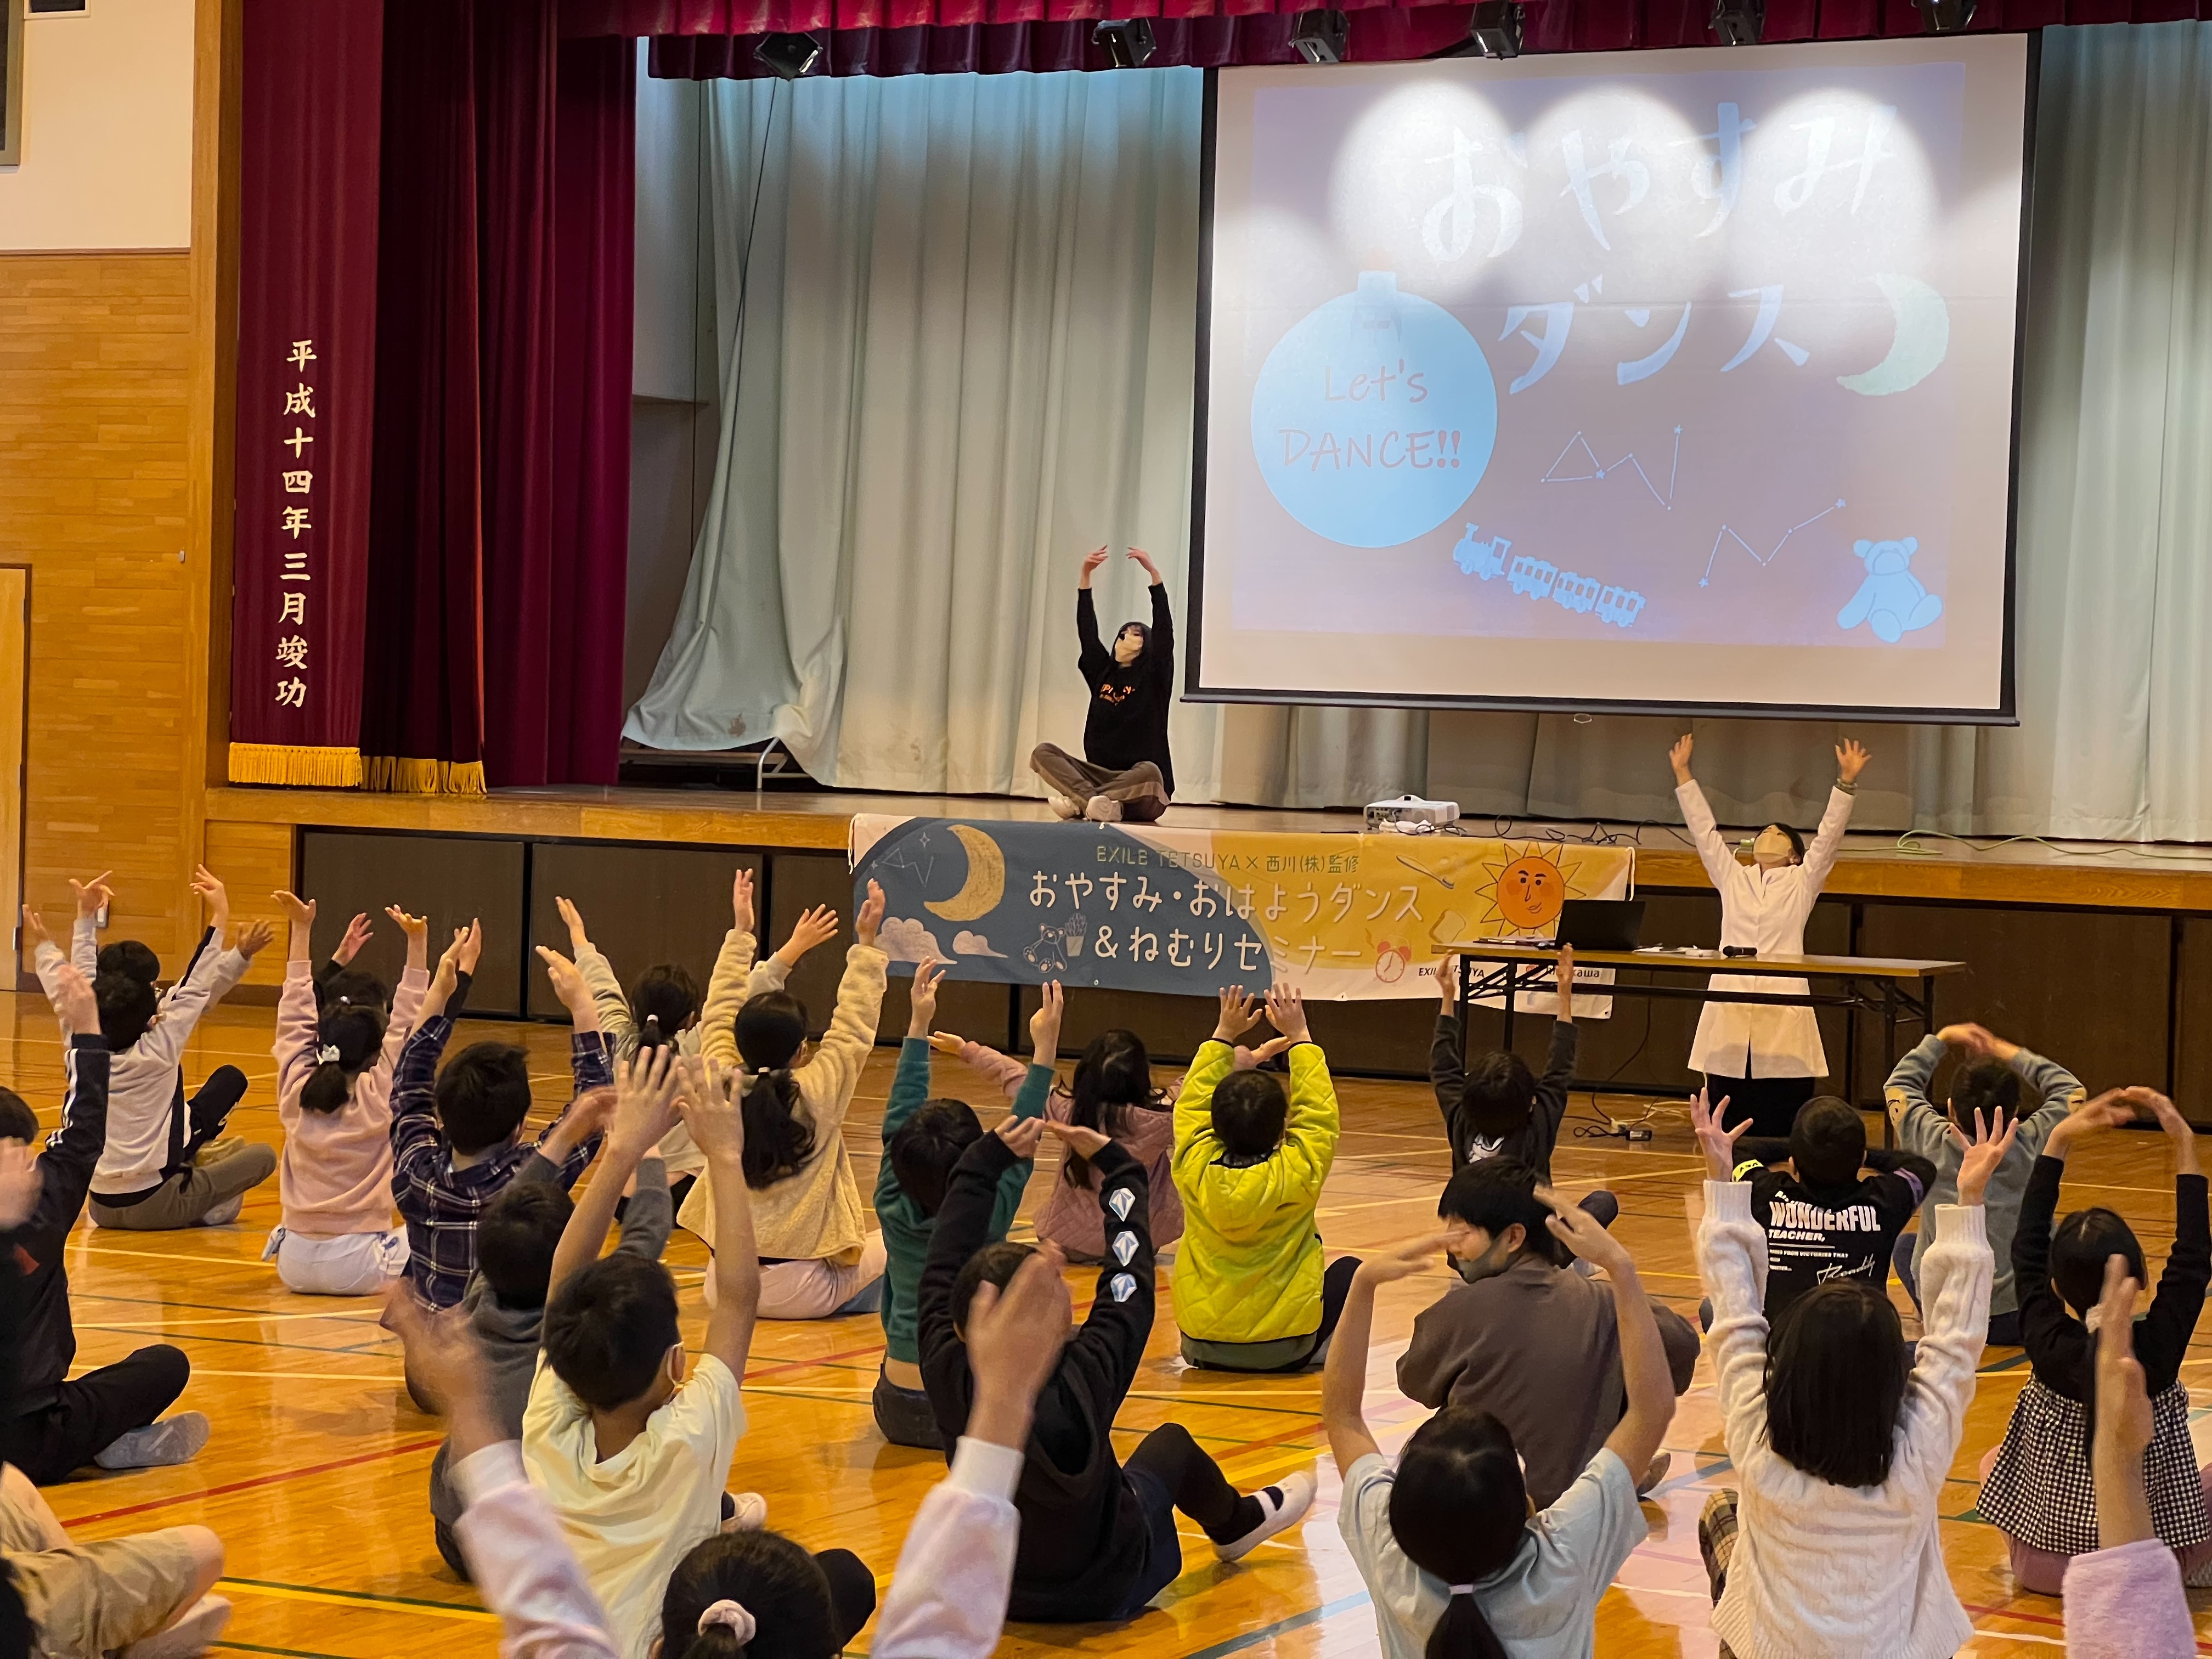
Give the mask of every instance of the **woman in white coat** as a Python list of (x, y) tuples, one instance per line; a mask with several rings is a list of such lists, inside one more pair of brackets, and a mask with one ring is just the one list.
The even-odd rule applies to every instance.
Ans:
[[(1795, 829), (1778, 822), (1764, 827), (1753, 842), (1752, 864), (1741, 864), (1722, 836), (1690, 766), (1694, 738), (1686, 733), (1670, 750), (1679, 802), (1702, 862), (1722, 901), (1721, 946), (1752, 949), (1763, 959), (1802, 956), (1805, 925), (1840, 848), (1868, 751), (1853, 739), (1836, 747), (1838, 776), (1809, 848)], [(1731, 1098), (1735, 1111), (1751, 1110), (1755, 1137), (1787, 1137), (1798, 1109), (1812, 1097), (1828, 1065), (1813, 1008), (1714, 1000), (1703, 1006), (1689, 1066), (1705, 1074), (1708, 1099)], [(1722, 975), (1709, 981), (1711, 990), (1804, 994), (1805, 980)]]

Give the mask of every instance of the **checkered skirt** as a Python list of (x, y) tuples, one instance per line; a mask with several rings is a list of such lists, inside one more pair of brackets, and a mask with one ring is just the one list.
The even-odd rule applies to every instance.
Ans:
[[(2099, 1548), (2094, 1490), (2088, 1453), (2089, 1425), (2087, 1407), (2031, 1379), (2015, 1404), (2002, 1446), (1981, 1491), (1978, 1514), (2012, 1536), (2038, 1548), (2065, 1555), (2086, 1554)], [(2156, 1537), (2171, 1547), (2182, 1548), (2212, 1540), (2212, 1524), (2189, 1431), (2189, 1401), (2186, 1388), (2178, 1381), (2153, 1401), (2154, 1430), (2145, 1459), (2145, 1474)]]

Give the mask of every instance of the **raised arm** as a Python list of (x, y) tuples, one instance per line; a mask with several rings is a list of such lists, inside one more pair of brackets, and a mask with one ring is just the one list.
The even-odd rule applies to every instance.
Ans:
[(1921, 1264), (1923, 1328), (1900, 1416), (1900, 1449), (1912, 1456), (1921, 1481), (1931, 1492), (1947, 1477), (1976, 1385), (1976, 1373), (1986, 1336), (1995, 1263), (1986, 1237), (1983, 1200), (1987, 1183), (2011, 1147), (2020, 1126), (2014, 1119), (1998, 1134), (1979, 1121), (1972, 1139), (1951, 1131), (1961, 1154), (1956, 1205), (1936, 1205), (1932, 1210), (1935, 1237)]
[(240, 928), (236, 948), (203, 952), (185, 978), (173, 988), (163, 1000), (161, 1018), (148, 1028), (137, 1044), (138, 1054), (155, 1063), (179, 1064), (184, 1050), (200, 1018), (241, 981), (254, 956), (270, 941), (272, 931), (265, 922), (255, 922)]
[[(1042, 988), (1040, 1005), (1030, 1020), (1033, 1060), (1012, 1104), (1011, 1120), (1018, 1122), (1042, 1117), (1054, 1082), (1059, 1034), (1064, 1012), (1064, 992), (1058, 981), (1048, 981)], [(1003, 1237), (1015, 1218), (1034, 1167), (1034, 1159), (1017, 1162), (1000, 1176), (992, 1218), (992, 1237)]]
[(1087, 683), (1094, 686), (1113, 666), (1113, 659), (1100, 641), (1091, 588), (1093, 575), (1108, 557), (1108, 550), (1103, 546), (1083, 559), (1079, 577), (1076, 617), (1079, 649), (1079, 667)]
[(896, 1197), (901, 1189), (887, 1149), (894, 1137), (927, 1099), (932, 1079), (928, 1029), (935, 1012), (939, 987), (945, 965), (932, 961), (916, 967), (911, 991), (909, 1027), (901, 1049), (881, 1127), (880, 1138), (887, 1153), (879, 1159), (876, 1191), (878, 1208)]
[(97, 976), (99, 916), (102, 910), (111, 910), (115, 894), (108, 881), (109, 872), (104, 872), (86, 884), (70, 879), (75, 903), (70, 961), (89, 983)]
[(1767, 1263), (1767, 1237), (1753, 1213), (1751, 1183), (1728, 1179), (1737, 1155), (1735, 1144), (1752, 1121), (1749, 1117), (1732, 1133), (1720, 1126), (1727, 1101), (1710, 1109), (1702, 1090), (1691, 1102), (1692, 1125), (1707, 1166), (1704, 1215), (1693, 1232), (1700, 1275), (1715, 1309), (1707, 1345), (1724, 1416), (1724, 1434), (1732, 1457), (1744, 1457), (1760, 1427), (1753, 1409), (1763, 1391), (1768, 1325), (1763, 1312)]
[(1725, 896), (1741, 875), (1741, 868), (1720, 834), (1706, 799), (1689, 769), (1694, 738), (1686, 732), (1673, 747), (1669, 757), (1676, 782), (1676, 798), (1699, 859), (1713, 884)]
[(317, 907), (281, 890), (272, 896), (287, 919), (289, 937), (286, 981), (279, 1000), (273, 1055), (278, 1066), (281, 1115), (287, 1079), (295, 1068), (312, 1070), (319, 1043), (319, 1011), (313, 977), (312, 930)]
[(701, 1053), (720, 1067), (732, 1070), (739, 1065), (734, 1033), (735, 1020), (747, 997), (746, 988), (756, 951), (753, 874), (741, 868), (734, 875), (732, 887), (732, 925), (719, 953), (701, 1013)]
[(1175, 640), (1172, 611), (1167, 590), (1158, 566), (1145, 551), (1133, 547), (1127, 550), (1127, 556), (1145, 570), (1149, 589), (1152, 620), (1146, 655), (1152, 659), (1157, 678), (1173, 681)]
[(930, 1047), (936, 1052), (963, 1062), (1012, 1099), (1021, 1086), (1030, 1068), (1024, 1063), (984, 1044), (949, 1032), (933, 1031), (929, 1036)]
[(1445, 1240), (1434, 1236), (1364, 1259), (1358, 1267), (1329, 1347), (1322, 1388), (1322, 1414), (1331, 1451), (1340, 1475), (1362, 1457), (1380, 1452), (1364, 1417), (1364, 1402), (1370, 1358), (1375, 1298), (1378, 1286), (1427, 1271), (1442, 1257)]
[(714, 1207), (714, 1261), (718, 1293), (708, 1320), (703, 1352), (719, 1359), (742, 1382), (762, 1294), (760, 1267), (748, 1187), (743, 1168), (744, 1123), (737, 1091), (742, 1085), (741, 1073), (726, 1073), (702, 1057), (687, 1057), (683, 1062), (683, 1119), (708, 1164), (706, 1182)]
[(1535, 1196), (1554, 1210), (1546, 1224), (1553, 1235), (1580, 1258), (1603, 1271), (1613, 1295), (1626, 1399), (1625, 1413), (1605, 1443), (1634, 1477), (1640, 1477), (1658, 1452), (1676, 1407), (1672, 1376), (1650, 1298), (1642, 1286), (1633, 1261), (1622, 1243), (1589, 1213), (1546, 1187), (1538, 1187)]
[(615, 1057), (627, 1060), (637, 1048), (637, 1031), (627, 999), (611, 963), (592, 942), (577, 906), (565, 897), (556, 897), (556, 909), (568, 932), (574, 963), (593, 1001), (601, 1030), (605, 1033)]
[(2212, 1237), (2208, 1237), (2207, 1188), (2199, 1161), (2196, 1133), (2167, 1097), (2147, 1088), (2126, 1091), (2139, 1110), (2154, 1118), (2166, 1134), (2175, 1155), (2176, 1218), (2174, 1240), (2150, 1306), (2135, 1334), (2135, 1351), (2156, 1391), (2164, 1392), (2178, 1374), (2203, 1306), (2208, 1280), (2212, 1279)]
[(1802, 866), (1804, 892), (1814, 897), (1824, 885), (1838, 855), (1851, 816), (1857, 779), (1868, 761), (1868, 751), (1853, 739), (1836, 746), (1839, 778), (1831, 794), (1816, 831), (1807, 848)]
[(570, 1215), (556, 1248), (548, 1286), (548, 1301), (573, 1274), (599, 1257), (624, 1188), (674, 1121), (673, 1103), (679, 1081), (669, 1051), (664, 1047), (624, 1064), (617, 1084), (613, 1121), (593, 1177)]
[(1149, 1225), (1149, 1180), (1145, 1168), (1123, 1146), (1094, 1132), (1048, 1120), (1033, 1120), (1019, 1127), (1025, 1131), (1042, 1127), (1081, 1152), (1101, 1179), (1098, 1194), (1106, 1253), (1096, 1285), (1091, 1310), (1073, 1344), (1093, 1355), (1114, 1376), (1116, 1402), (1133, 1380), (1152, 1328), (1156, 1310), (1155, 1252)]
[(58, 1235), (70, 1231), (81, 1212), (106, 1140), (112, 1059), (105, 1039), (100, 1035), (96, 1005), (88, 981), (69, 963), (58, 968), (58, 993), (70, 1030), (64, 1056), (66, 1091), (60, 1127), (49, 1136), (39, 1160), (40, 1187), (32, 1215), (40, 1231)]
[(1270, 1024), (1292, 1043), (1289, 1054), (1291, 1079), (1289, 1108), (1284, 1144), (1274, 1163), (1281, 1173), (1283, 1200), (1300, 1204), (1316, 1203), (1331, 1168), (1340, 1138), (1340, 1114), (1324, 1053), (1311, 1038), (1301, 994), (1285, 983), (1270, 991), (1267, 1002)]
[(1173, 1114), (1174, 1176), (1179, 1187), (1189, 1188), (1216, 1156), (1218, 1144), (1211, 1123), (1211, 1104), (1215, 1090), (1235, 1069), (1235, 1042), (1258, 1022), (1258, 1003), (1246, 992), (1229, 987), (1219, 993), (1219, 1015), (1214, 1034), (1200, 1048), (1184, 1078)]

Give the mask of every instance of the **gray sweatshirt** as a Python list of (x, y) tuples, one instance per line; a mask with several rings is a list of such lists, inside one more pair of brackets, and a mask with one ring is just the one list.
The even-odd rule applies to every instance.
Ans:
[[(478, 1273), (471, 1273), (460, 1305), (469, 1316), (485, 1362), (488, 1389), (507, 1437), (518, 1441), (539, 1352), (544, 1304), (516, 1307), (506, 1304)], [(638, 1165), (635, 1187), (625, 1210), (617, 1250), (659, 1260), (671, 1234), (674, 1218), (663, 1160), (648, 1156)], [(465, 1505), (447, 1478), (450, 1439), (435, 1453), (430, 1475), (430, 1509), (434, 1520), (449, 1528), (458, 1520)], [(557, 1182), (558, 1170), (541, 1155), (534, 1153), (517, 1170), (514, 1181)]]
[[(2084, 1086), (2067, 1069), (2022, 1047), (2009, 1063), (2036, 1103), (2031, 1113), (2021, 1114), (2015, 1141), (1988, 1183), (1984, 1200), (1986, 1235), (1996, 1264), (1990, 1305), (1991, 1314), (2014, 1313), (2021, 1304), (2011, 1263), (2011, 1246), (2030, 1173), (2053, 1127), (2086, 1098)], [(1885, 1086), (1886, 1103), (1902, 1149), (1924, 1157), (1935, 1165), (1937, 1177), (1923, 1199), (1923, 1224), (1918, 1231), (1912, 1259), (1916, 1283), (1933, 1239), (1932, 1206), (1958, 1204), (1957, 1182), (1961, 1157), (1950, 1138), (1948, 1113), (1928, 1094), (1931, 1079), (1948, 1048), (1932, 1034), (1898, 1062)]]

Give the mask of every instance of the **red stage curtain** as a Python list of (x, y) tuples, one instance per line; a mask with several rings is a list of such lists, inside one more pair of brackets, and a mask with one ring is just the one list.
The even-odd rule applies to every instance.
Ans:
[(556, 337), (560, 355), (553, 412), (552, 578), (548, 634), (552, 664), (542, 720), (544, 781), (615, 783), (624, 704), (623, 677), (630, 479), (635, 203), (635, 48), (628, 39), (571, 40), (560, 48), (554, 237)]
[(374, 567), (363, 739), (370, 787), (422, 793), (479, 793), (488, 787), (614, 781), (618, 752), (628, 519), (635, 138), (634, 47), (624, 39), (559, 40), (553, 0), (388, 0), (384, 85), (384, 240), (380, 266), (374, 494), (368, 529)]
[(451, 0), (386, 0), (374, 470), (368, 532), (372, 565), (362, 740), (369, 787), (421, 793), (483, 792), (482, 516), (478, 339), (478, 241), (472, 6)]
[(360, 722), (374, 372), (382, 0), (301, 6), (295, 0), (246, 0), (241, 102), (241, 189), (257, 204), (262, 233), (245, 238), (240, 273), (231, 727), (228, 775), (234, 782), (341, 786), (361, 782)]
[[(1100, 17), (1154, 17), (1158, 49), (1151, 64), (1207, 66), (1288, 61), (1286, 32), (1252, 27), (1264, 17), (1286, 22), (1312, 0), (562, 0), (562, 27), (568, 34), (653, 35), (652, 72), (678, 78), (762, 74), (750, 54), (764, 32), (811, 31), (823, 40), (829, 74), (994, 71), (1109, 67), (1089, 45), (1089, 23)], [(1532, 52), (1711, 45), (1710, 0), (1532, 0), (1526, 9), (1526, 46)], [(1384, 61), (1424, 57), (1464, 39), (1469, 5), (1403, 0), (1339, 0), (1351, 19), (1350, 55), (1356, 60)], [(1911, 0), (1769, 0), (1765, 39), (1773, 42), (1917, 35), (1924, 30)], [(1979, 0), (1976, 31), (2021, 31), (2053, 25), (2212, 17), (2212, 0)]]

